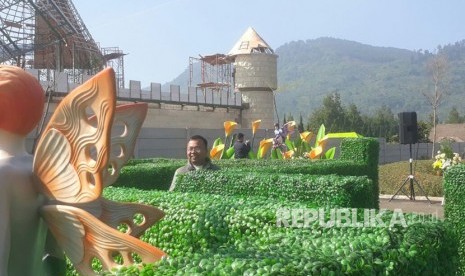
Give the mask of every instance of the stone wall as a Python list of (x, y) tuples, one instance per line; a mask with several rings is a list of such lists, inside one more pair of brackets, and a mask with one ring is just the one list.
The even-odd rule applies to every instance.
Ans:
[(260, 53), (252, 53), (250, 54), (240, 54), (236, 56), (234, 64), (235, 72), (235, 88), (240, 90), (242, 89), (265, 88), (271, 91), (277, 89), (277, 55)]

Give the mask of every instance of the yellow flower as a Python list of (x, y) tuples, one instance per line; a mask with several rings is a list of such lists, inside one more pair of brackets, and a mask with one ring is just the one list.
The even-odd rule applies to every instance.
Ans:
[(210, 153), (210, 157), (213, 159), (220, 159), (225, 145), (223, 144), (219, 144), (211, 149)]
[(312, 132), (307, 131), (300, 133), (300, 135), (301, 139), (307, 143), (310, 143), (310, 141), (313, 136)]
[(294, 150), (290, 150), (285, 152), (284, 151), (283, 158), (286, 159), (291, 159), (294, 155), (295, 151), (294, 153)]
[(255, 135), (256, 130), (259, 128), (261, 121), (262, 120), (256, 120), (252, 122), (252, 134)]
[(323, 150), (326, 145), (328, 141), (328, 137), (327, 135), (325, 136), (321, 139), (318, 141), (318, 146), (321, 146)]
[(224, 121), (225, 137), (229, 137), (236, 127), (237, 125), (237, 123), (233, 121), (226, 121), (225, 123)]
[(321, 156), (321, 155), (323, 151), (323, 147), (319, 146), (318, 146), (314, 148), (310, 151), (309, 156), (311, 159), (315, 159)]
[(442, 162), (440, 160), (436, 160), (433, 164), (433, 168), (436, 169), (441, 169), (442, 167)]
[(263, 139), (260, 143), (258, 151), (258, 155), (257, 158), (263, 158), (268, 150), (271, 148), (273, 142), (273, 138), (268, 138), (270, 139)]

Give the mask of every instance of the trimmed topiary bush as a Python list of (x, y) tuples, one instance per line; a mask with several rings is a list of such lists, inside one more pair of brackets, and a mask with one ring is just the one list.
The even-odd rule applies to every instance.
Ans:
[(119, 187), (130, 187), (147, 190), (168, 190), (172, 180), (175, 170), (186, 163), (184, 161), (181, 166), (181, 160), (176, 160), (175, 162), (171, 161), (155, 162), (142, 162), (135, 165), (124, 166), (121, 170), (118, 178), (112, 186)]
[[(122, 268), (116, 275), (192, 275), (197, 274), (220, 275), (349, 275), (455, 275), (455, 260), (456, 248), (448, 233), (449, 226), (444, 222), (410, 214), (403, 214), (405, 225), (399, 224), (370, 227), (330, 227), (323, 225), (317, 220), (305, 227), (280, 227), (277, 223), (281, 209), (309, 209), (315, 206), (296, 202), (258, 197), (247, 199), (226, 196), (192, 193), (172, 193), (157, 191), (146, 191), (110, 187), (104, 190), (104, 196), (113, 200), (124, 201), (135, 201), (156, 206), (167, 212), (165, 218), (151, 228), (143, 235), (142, 239), (164, 250), (170, 257), (155, 264), (146, 264), (140, 272), (138, 267)], [(393, 212), (386, 211), (382, 217), (384, 221), (388, 221)], [(363, 219), (364, 210), (359, 210), (360, 214), (359, 219)]]
[(378, 208), (373, 203), (372, 192), (373, 186), (372, 180), (365, 176), (312, 175), (292, 174), (252, 173), (239, 173), (235, 171), (222, 170), (218, 171), (193, 171), (186, 174), (182, 175), (177, 179), (175, 192), (195, 192), (248, 197), (258, 196), (270, 198), (281, 199), (310, 203), (320, 206), (330, 206), (368, 208)]
[(348, 160), (352, 161), (356, 163), (363, 163), (366, 167), (365, 175), (366, 175), (373, 180), (373, 189), (372, 191), (373, 195), (373, 199), (377, 202), (373, 202), (373, 204), (379, 207), (379, 185), (378, 180), (379, 174), (378, 170), (379, 154), (379, 143), (377, 139), (373, 138), (363, 138), (350, 139), (344, 139), (341, 144), (341, 153), (340, 160)]
[(454, 234), (458, 244), (459, 270), (459, 275), (465, 275), (465, 199), (465, 165), (461, 164), (459, 165), (453, 166), (446, 170), (444, 176), (444, 186), (445, 206), (444, 210), (445, 214), (445, 220), (453, 225)]

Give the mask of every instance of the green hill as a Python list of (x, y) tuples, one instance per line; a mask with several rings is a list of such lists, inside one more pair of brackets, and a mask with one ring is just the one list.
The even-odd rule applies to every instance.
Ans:
[[(432, 78), (427, 68), (427, 64), (433, 55), (427, 51), (412, 51), (394, 48), (376, 47), (345, 40), (330, 38), (321, 38), (314, 40), (291, 42), (280, 47), (275, 51), (279, 55), (278, 64), (278, 79), (279, 87), (276, 98), (279, 115), (291, 113), (297, 117), (301, 112), (305, 119), (312, 111), (320, 106), (324, 97), (329, 93), (338, 91), (344, 104), (355, 103), (360, 111), (366, 114), (370, 114), (384, 105), (388, 106), (394, 113), (405, 111), (416, 111), (421, 119), (426, 119), (431, 111), (431, 107), (423, 93), (431, 94), (433, 90)], [(456, 106), (460, 113), (464, 114), (465, 108), (459, 104), (465, 88), (465, 80), (462, 73), (465, 69), (465, 49), (461, 43), (440, 48), (448, 56), (450, 83), (447, 94), (443, 99), (443, 104), (439, 107), (440, 119), (444, 119), (452, 106)], [(450, 52), (459, 52), (454, 57)]]

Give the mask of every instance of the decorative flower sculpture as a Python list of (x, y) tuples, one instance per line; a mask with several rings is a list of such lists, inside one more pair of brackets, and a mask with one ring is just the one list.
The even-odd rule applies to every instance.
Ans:
[(233, 121), (226, 121), (225, 123), (224, 121), (225, 136), (226, 138), (230, 136), (236, 127), (237, 125), (237, 123)]

